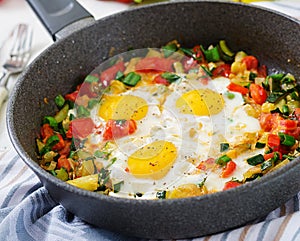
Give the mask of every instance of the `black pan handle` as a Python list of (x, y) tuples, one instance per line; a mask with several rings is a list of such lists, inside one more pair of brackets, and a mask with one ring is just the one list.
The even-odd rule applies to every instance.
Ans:
[(26, 0), (53, 38), (54, 42), (58, 38), (57, 34), (66, 27), (71, 25), (75, 23), (80, 20), (89, 18), (94, 20), (93, 16), (76, 1), (74, 0)]

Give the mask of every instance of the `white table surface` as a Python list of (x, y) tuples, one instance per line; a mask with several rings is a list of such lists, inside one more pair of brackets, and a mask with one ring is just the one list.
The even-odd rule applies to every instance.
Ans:
[[(38, 56), (40, 53), (53, 43), (52, 39), (46, 30), (42, 25), (25, 0), (3, 0), (0, 3), (0, 48), (11, 31), (18, 23), (26, 23), (31, 25), (34, 31), (33, 40), (32, 56), (31, 60)], [(97, 19), (98, 19), (117, 12), (128, 9), (128, 5), (111, 1), (87, 0), (77, 0)], [(265, 7), (269, 7), (287, 14), (300, 18), (300, 0), (289, 1), (283, 0), (273, 4), (269, 2), (263, 2), (255, 3)], [(12, 145), (10, 142), (6, 127), (5, 112), (6, 114), (7, 101), (0, 111), (0, 151), (11, 149)], [(9, 88), (12, 89), (16, 80), (17, 76), (12, 76), (9, 81)], [(0, 53), (0, 65), (3, 61), (3, 53), (6, 45), (5, 44)]]

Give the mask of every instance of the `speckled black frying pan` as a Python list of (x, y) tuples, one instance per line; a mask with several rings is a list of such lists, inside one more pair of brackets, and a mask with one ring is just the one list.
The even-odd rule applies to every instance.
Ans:
[[(185, 238), (210, 234), (240, 226), (265, 215), (285, 202), (300, 190), (300, 159), (296, 159), (286, 166), (258, 180), (234, 189), (209, 195), (185, 199), (167, 200), (132, 200), (105, 196), (78, 189), (59, 180), (40, 168), (36, 162), (35, 138), (39, 130), (42, 117), (53, 113), (54, 108), (51, 104), (47, 105), (43, 102), (44, 97), (52, 99), (59, 93), (67, 93), (86, 75), (102, 61), (108, 57), (110, 49), (114, 46), (116, 54), (125, 51), (129, 48), (158, 47), (175, 38), (185, 46), (192, 46), (199, 43), (207, 44), (216, 42), (220, 39), (225, 39), (234, 50), (242, 49), (255, 55), (273, 71), (278, 70), (292, 73), (300, 80), (300, 26), (299, 21), (278, 13), (247, 5), (228, 3), (201, 1), (186, 1), (167, 3), (133, 9), (107, 17), (96, 22), (92, 21), (79, 30), (83, 23), (88, 20), (86, 12), (76, 12), (85, 19), (59, 32), (61, 20), (47, 27), (55, 36), (65, 35), (65, 37), (57, 41), (37, 58), (21, 76), (10, 99), (7, 116), (8, 129), (12, 142), (20, 156), (37, 175), (53, 197), (70, 211), (88, 222), (104, 228), (128, 235), (149, 238)], [(51, 8), (43, 12), (56, 20), (64, 12), (54, 8), (54, 1), (31, 1), (31, 5), (40, 8), (38, 12), (42, 10), (41, 5), (51, 4)], [(63, 1), (59, 0), (62, 9), (66, 12), (74, 7), (70, 0)], [(70, 21), (66, 18), (61, 22), (69, 23), (75, 20)], [(71, 31), (70, 35), (66, 36)]]

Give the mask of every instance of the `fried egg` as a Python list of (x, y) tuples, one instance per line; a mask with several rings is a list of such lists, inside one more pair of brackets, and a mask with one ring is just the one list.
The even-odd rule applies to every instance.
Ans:
[[(195, 79), (187, 79), (183, 75), (181, 79), (167, 87), (159, 84), (144, 86), (139, 86), (117, 95), (104, 94), (101, 99), (100, 104), (92, 111), (93, 119), (98, 126), (104, 127), (106, 122), (111, 119), (132, 119), (136, 121), (137, 129), (135, 133), (110, 141), (110, 160), (100, 160), (110, 169), (110, 176), (115, 182), (124, 181), (119, 193), (109, 193), (112, 195), (126, 197), (134, 197), (136, 193), (142, 193), (144, 198), (154, 198), (158, 190), (170, 190), (187, 183), (198, 184), (206, 180), (207, 188), (212, 191), (220, 189), (228, 179), (218, 179), (218, 173), (199, 172), (198, 166), (200, 162), (211, 157), (216, 157), (220, 155), (220, 143), (227, 142), (234, 146), (243, 142), (242, 138), (249, 133), (256, 133), (261, 129), (258, 120), (248, 115), (244, 107), (244, 101), (242, 95), (238, 93), (233, 93), (228, 97), (226, 86), (230, 83), (229, 79), (222, 77), (203, 83)], [(89, 140), (95, 146), (100, 147), (103, 140), (98, 128)], [(238, 162), (244, 163), (243, 156), (239, 156)], [(115, 162), (110, 166), (111, 158), (115, 158)], [(241, 174), (244, 169), (235, 171)]]

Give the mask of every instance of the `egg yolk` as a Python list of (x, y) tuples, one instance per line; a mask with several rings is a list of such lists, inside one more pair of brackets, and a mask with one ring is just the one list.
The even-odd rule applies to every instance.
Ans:
[(113, 119), (117, 120), (121, 119), (125, 119), (127, 120), (131, 119), (135, 120), (139, 120), (143, 118), (147, 115), (148, 110), (148, 106), (146, 101), (142, 98), (137, 96), (129, 95), (122, 96), (112, 95), (104, 95), (101, 101), (101, 103), (98, 111), (98, 115), (105, 120)]
[(129, 158), (127, 164), (128, 164), (129, 172), (136, 177), (141, 178), (160, 179), (166, 175), (172, 166), (177, 156), (177, 150), (174, 144), (170, 142), (160, 140), (149, 144), (143, 147), (132, 154)]
[(223, 109), (224, 105), (224, 100), (222, 96), (218, 93), (210, 89), (200, 89), (196, 90), (192, 90), (185, 93), (179, 98), (178, 98), (176, 102), (176, 106), (182, 114), (193, 114), (199, 116), (209, 116), (217, 114)]

